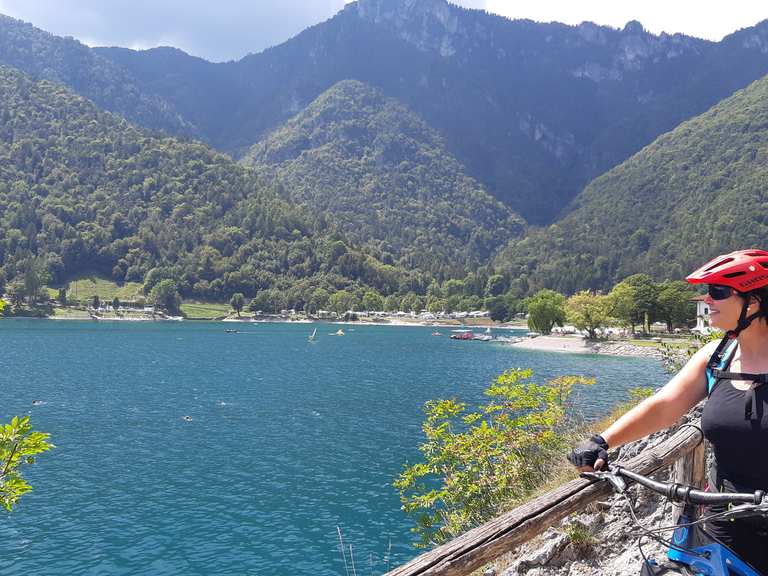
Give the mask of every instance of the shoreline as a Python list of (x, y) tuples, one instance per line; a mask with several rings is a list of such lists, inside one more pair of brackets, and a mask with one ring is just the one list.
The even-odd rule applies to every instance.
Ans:
[[(662, 360), (661, 350), (653, 346), (637, 346), (624, 340), (590, 341), (581, 336), (569, 335), (544, 335), (533, 338), (523, 338), (516, 342), (504, 343), (508, 347), (549, 353), (586, 354), (647, 358)], [(484, 329), (489, 327), (493, 330), (503, 331), (516, 330), (527, 330), (527, 327), (519, 325), (500, 325), (479, 323), (472, 325), (449, 324), (443, 323), (401, 320), (381, 322), (357, 321), (349, 322), (301, 319), (295, 320), (272, 318), (255, 320), (248, 318), (226, 318), (224, 319), (185, 319), (184, 322), (215, 322), (231, 324), (296, 324), (309, 325), (325, 324), (329, 325), (415, 327), (442, 329)], [(100, 320), (72, 315), (73, 316), (27, 317), (17, 317), (17, 319), (29, 319), (63, 321), (112, 322), (122, 323), (163, 322), (178, 322), (178, 320), (132, 320), (105, 318)]]
[(614, 341), (589, 341), (580, 336), (556, 336), (551, 335), (532, 338), (527, 338), (512, 344), (511, 346), (528, 350), (561, 353), (611, 355), (615, 356), (638, 357), (662, 359), (661, 349), (654, 347), (637, 346), (622, 340)]

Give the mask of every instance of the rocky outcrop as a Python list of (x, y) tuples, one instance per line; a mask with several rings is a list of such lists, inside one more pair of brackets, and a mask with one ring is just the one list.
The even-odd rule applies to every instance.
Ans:
[[(499, 559), (494, 566), (487, 567), (485, 574), (499, 576), (592, 576), (596, 575), (635, 576), (639, 574), (643, 559), (637, 542), (641, 532), (627, 508), (630, 501), (640, 523), (648, 527), (670, 525), (672, 508), (667, 501), (650, 491), (633, 486), (626, 495), (616, 495), (607, 500), (594, 503), (581, 513), (572, 516), (512, 553)], [(625, 460), (636, 456), (639, 452), (665, 441), (679, 429), (679, 425), (671, 429), (657, 433), (621, 448), (613, 458)], [(660, 544), (643, 538), (642, 550), (646, 557), (662, 562), (666, 559), (666, 549)], [(681, 420), (680, 426), (700, 417), (699, 406)], [(668, 480), (669, 470), (665, 469), (656, 475), (657, 479)]]

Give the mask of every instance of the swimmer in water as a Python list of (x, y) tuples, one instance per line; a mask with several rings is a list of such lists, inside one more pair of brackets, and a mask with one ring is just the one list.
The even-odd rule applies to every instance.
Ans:
[(188, 415), (185, 415), (182, 420), (189, 421), (187, 422), (192, 421), (192, 417)]
[(32, 403), (33, 406), (35, 406), (43, 404), (44, 403), (40, 400), (33, 400)]

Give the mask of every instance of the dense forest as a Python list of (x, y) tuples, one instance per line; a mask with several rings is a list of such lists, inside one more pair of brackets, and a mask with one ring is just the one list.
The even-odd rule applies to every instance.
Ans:
[(148, 128), (196, 138), (238, 157), (341, 80), (361, 80), (403, 103), (443, 136), (447, 149), (486, 190), (532, 223), (549, 223), (589, 180), (616, 165), (682, 121), (701, 112), (768, 72), (764, 50), (768, 43), (768, 23), (742, 30), (716, 43), (678, 35), (652, 35), (634, 21), (621, 30), (586, 23), (576, 26), (510, 20), (480, 11), (463, 9), (443, 1), (361, 0), (348, 4), (339, 14), (278, 46), (235, 62), (213, 64), (168, 47), (139, 52), (121, 48), (90, 49), (71, 39), (59, 39), (11, 19), (0, 18), (0, 61), (37, 77), (63, 82), (100, 105)]
[(259, 291), (275, 290), (294, 303), (306, 300), (315, 289), (334, 290), (367, 286), (384, 294), (425, 289), (430, 279), (417, 271), (405, 271), (383, 263), (349, 245), (325, 217), (309, 213), (282, 200), (273, 189), (260, 183), (251, 171), (203, 145), (150, 135), (54, 83), (33, 81), (20, 72), (0, 66), (0, 280), (11, 282), (36, 269), (56, 285), (86, 270), (121, 281), (144, 281), (146, 292), (163, 279), (173, 279), (182, 295), (221, 300), (238, 291), (252, 297)]
[(445, 151), (444, 143), (438, 134), (396, 101), (359, 82), (346, 80), (328, 90), (306, 109), (251, 150), (244, 161), (257, 167), (260, 174), (276, 179), (287, 198), (316, 212), (326, 213), (337, 222), (345, 235), (357, 245), (364, 245), (380, 259), (407, 268), (419, 268), (440, 277), (462, 277), (485, 262), (510, 239), (522, 235), (524, 221), (484, 191), (481, 185), (465, 175), (459, 162)]
[(524, 240), (512, 243), (497, 259), (497, 264), (513, 277), (525, 277), (530, 288), (548, 287), (568, 293), (584, 288), (608, 288), (623, 277), (641, 271), (660, 279), (680, 279), (714, 255), (738, 249), (765, 247), (768, 242), (768, 80), (767, 76), (660, 138), (627, 161), (592, 182), (576, 200), (569, 214), (552, 226), (532, 231)]

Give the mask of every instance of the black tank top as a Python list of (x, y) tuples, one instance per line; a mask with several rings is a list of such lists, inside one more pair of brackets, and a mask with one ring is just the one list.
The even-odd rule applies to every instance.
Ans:
[(715, 384), (705, 405), (701, 419), (702, 429), (706, 438), (712, 445), (716, 463), (716, 478), (729, 480), (733, 483), (740, 485), (740, 489), (756, 490), (768, 488), (768, 385), (758, 386), (754, 391), (755, 395), (754, 414), (751, 419), (745, 418), (745, 398), (752, 392), (736, 389), (728, 379), (721, 379)]

